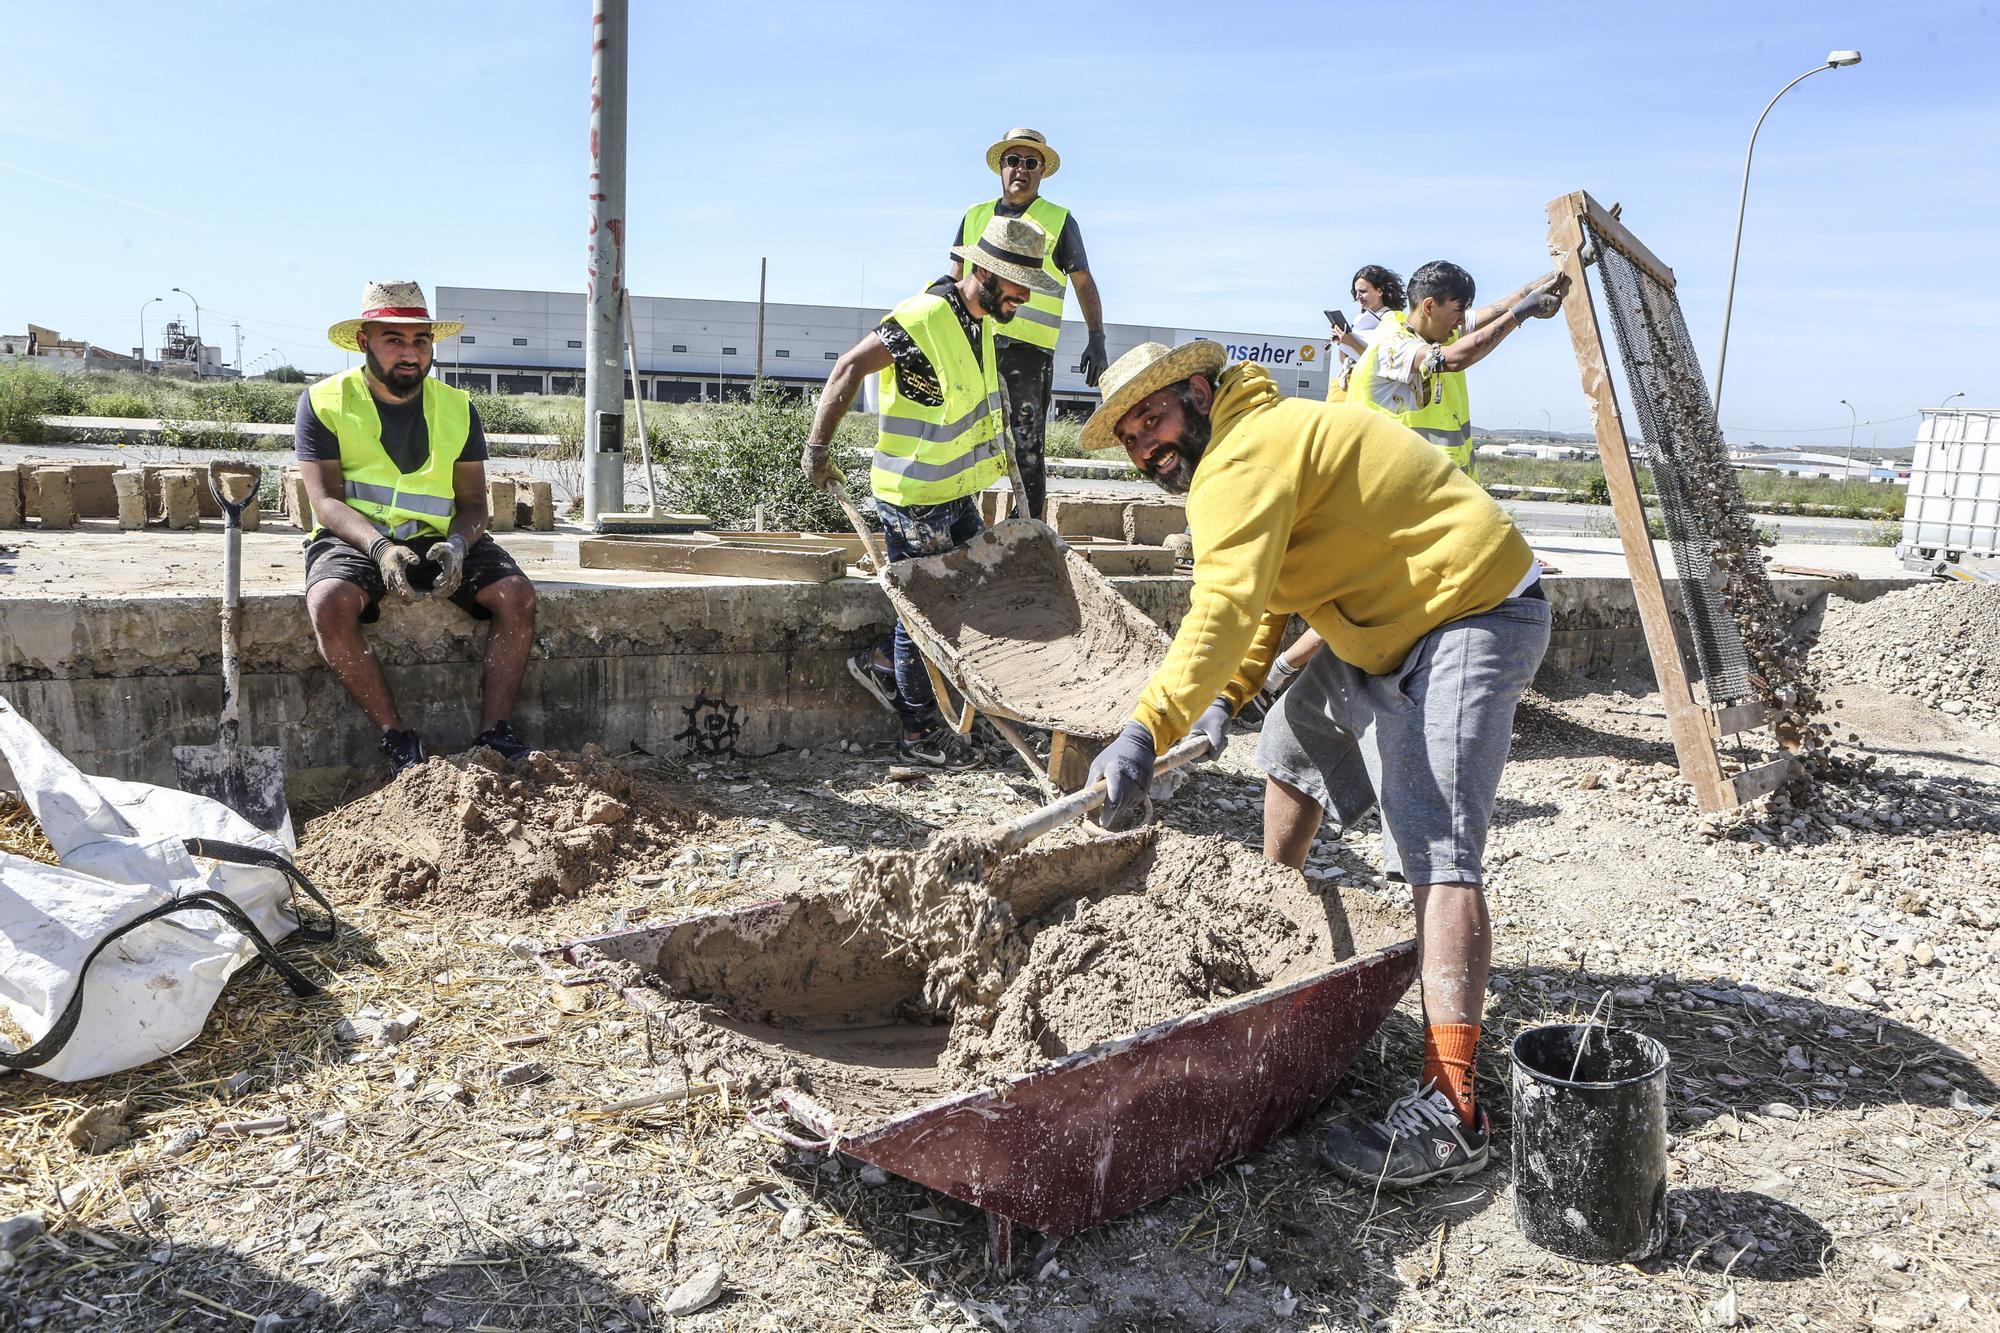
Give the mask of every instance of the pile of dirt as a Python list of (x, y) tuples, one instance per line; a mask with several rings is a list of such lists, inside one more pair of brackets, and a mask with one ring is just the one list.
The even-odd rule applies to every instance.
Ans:
[(665, 788), (610, 763), (594, 745), (576, 756), (537, 752), (511, 763), (483, 746), (458, 757), (435, 757), (400, 773), (388, 786), (309, 823), (297, 861), (318, 884), (348, 899), (468, 906), (495, 915), (529, 912), (656, 868), (708, 819)]
[(1829, 605), (1812, 657), (1827, 680), (1872, 686), (1921, 701), (1933, 708), (1991, 726), (2000, 721), (2000, 585), (1930, 583), (1890, 593), (1861, 604), (1834, 599)]

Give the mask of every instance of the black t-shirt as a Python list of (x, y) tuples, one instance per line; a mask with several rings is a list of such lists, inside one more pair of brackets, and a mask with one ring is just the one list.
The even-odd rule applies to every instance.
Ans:
[[(1066, 274), (1088, 270), (1088, 262), (1079, 227), (1074, 215), (1070, 215), (1056, 240), (1054, 257), (1057, 268)], [(1025, 214), (1026, 206), (1011, 206), (1003, 200), (995, 201), (995, 215), (1003, 217), (1018, 217)], [(964, 237), (964, 218), (962, 214), (952, 244), (956, 247), (976, 244), (978, 237)], [(953, 262), (962, 262), (958, 256), (952, 255)]]
[[(890, 319), (885, 319), (874, 331), (892, 355), (899, 392), (918, 404), (935, 407), (943, 404), (943, 389), (929, 357), (904, 327)], [(954, 312), (976, 360), (983, 366), (983, 348), (980, 319), (972, 314), (951, 278), (943, 277), (926, 289), (927, 293), (943, 298)]]
[[(430, 453), (427, 424), (422, 410), (422, 393), (403, 403), (386, 402), (378, 397), (373, 399), (381, 422), (381, 443), (398, 469), (405, 474), (421, 469)], [(337, 461), (341, 458), (338, 437), (318, 417), (311, 404), (309, 390), (300, 395), (295, 422), (295, 457), (302, 461)], [(484, 462), (489, 456), (477, 408), (469, 406), (470, 432), (458, 460), (462, 462)]]

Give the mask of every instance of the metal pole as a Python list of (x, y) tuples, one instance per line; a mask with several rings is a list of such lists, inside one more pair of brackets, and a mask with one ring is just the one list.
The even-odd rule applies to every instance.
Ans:
[(139, 351), (140, 373), (145, 373), (147, 366), (145, 324), (145, 311), (150, 304), (161, 301), (164, 299), (156, 297), (142, 304), (139, 311), (140, 337)]
[(1855, 448), (1855, 438), (1858, 425), (1858, 414), (1852, 404), (1848, 400), (1842, 399), (1841, 404), (1849, 407), (1850, 415), (1850, 440), (1847, 452), (1846, 467), (1844, 471), (1844, 479), (1851, 474)]
[(753, 384), (762, 380), (764, 371), (765, 317), (767, 258), (760, 258), (760, 274)]
[(200, 307), (198, 299), (184, 289), (176, 287), (171, 290), (188, 296), (195, 309), (197, 328), (197, 348), (195, 362), (197, 379), (204, 377), (203, 367), (205, 356), (205, 345), (201, 331)]
[(626, 168), (628, 0), (593, 0), (591, 33), (590, 164), (588, 196), (590, 257), (586, 278), (585, 379), (585, 451), (584, 524), (594, 527), (600, 513), (623, 510), (624, 466), (623, 394), (625, 350), (619, 310), (625, 284), (624, 251)]
[(1730, 322), (1733, 309), (1733, 300), (1752, 159), (1757, 136), (1766, 117), (1783, 94), (1811, 75), (1840, 66), (1830, 60), (1802, 74), (1781, 88), (1766, 106), (1756, 122), (1747, 148), (1736, 223), (1721, 340), (1715, 375), (1714, 407), (1718, 430), (1721, 431), (1720, 410)]

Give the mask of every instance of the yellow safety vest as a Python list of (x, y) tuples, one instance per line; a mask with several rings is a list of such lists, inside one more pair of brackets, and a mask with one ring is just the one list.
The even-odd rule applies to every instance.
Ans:
[(899, 304), (886, 317), (903, 328), (928, 358), (944, 393), (942, 406), (925, 406), (902, 394), (893, 367), (881, 376), (878, 438), (871, 466), (871, 489), (876, 498), (901, 507), (938, 504), (982, 491), (1006, 474), (999, 441), (1004, 424), (999, 391), (992, 320), (981, 319), (981, 353), (977, 358), (950, 303), (943, 297), (924, 292)]
[[(1017, 309), (1012, 319), (1003, 326), (1004, 336), (1054, 352), (1061, 328), (1068, 277), (1056, 264), (1057, 243), (1070, 215), (1067, 209), (1038, 197), (1025, 209), (1025, 216), (1042, 227), (1048, 237), (1048, 246), (1043, 258), (1043, 269), (1059, 286), (1059, 292), (1053, 296), (1031, 291), (1028, 302)], [(961, 245), (976, 245), (996, 210), (997, 201), (989, 201), (969, 207), (962, 225)]]
[[(1376, 400), (1371, 388), (1379, 351), (1392, 338), (1417, 337), (1407, 329), (1407, 312), (1384, 310), (1374, 337), (1347, 379), (1346, 400), (1393, 416), (1443, 450), (1466, 476), (1477, 478), (1465, 376), (1463, 371), (1444, 371), (1432, 377), (1430, 400), (1419, 407), (1398, 412)], [(1456, 340), (1456, 332), (1446, 342)]]
[[(361, 366), (316, 382), (307, 392), (316, 417), (338, 437), (346, 503), (369, 519), (378, 532), (401, 541), (424, 535), (444, 536), (455, 513), (453, 470), (469, 439), (471, 415), (469, 394), (427, 376), (422, 384), (423, 409), (430, 451), (422, 467), (412, 473), (401, 472), (380, 441), (380, 416)], [(316, 526), (314, 537), (325, 530)]]

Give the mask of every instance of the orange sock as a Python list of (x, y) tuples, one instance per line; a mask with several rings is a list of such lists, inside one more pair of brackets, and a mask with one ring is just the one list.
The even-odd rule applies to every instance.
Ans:
[(1481, 1027), (1476, 1024), (1443, 1024), (1427, 1026), (1425, 1030), (1424, 1059), (1420, 1082), (1432, 1083), (1447, 1096), (1466, 1124), (1473, 1124), (1475, 1116), (1474, 1083), (1474, 1061)]

